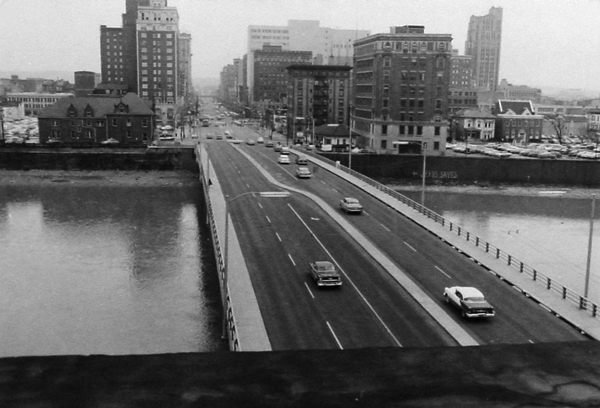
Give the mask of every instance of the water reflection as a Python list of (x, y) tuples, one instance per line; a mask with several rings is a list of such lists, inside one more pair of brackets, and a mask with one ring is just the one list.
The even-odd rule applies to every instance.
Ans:
[(61, 184), (31, 188), (27, 187), (0, 187), (0, 256), (1, 262), (0, 287), (0, 356), (71, 354), (134, 354), (180, 352), (212, 351), (221, 349), (218, 286), (210, 249), (205, 253), (208, 234), (203, 225), (199, 207), (202, 202), (199, 187), (86, 187)]
[[(440, 192), (428, 192), (426, 196), (426, 206), (451, 221), (463, 227), (468, 231), (491, 243), (550, 277), (583, 295), (585, 282), (591, 208), (591, 200), (564, 197), (510, 196), (491, 194), (467, 194)], [(600, 303), (600, 212), (597, 202), (595, 220), (595, 230), (593, 242), (589, 298), (595, 302)], [(397, 190), (415, 201), (420, 201), (420, 192)]]

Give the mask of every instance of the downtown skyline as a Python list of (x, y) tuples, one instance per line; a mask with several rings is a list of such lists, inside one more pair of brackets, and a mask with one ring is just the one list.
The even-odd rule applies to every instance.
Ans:
[[(286, 25), (289, 20), (317, 20), (323, 28), (368, 30), (373, 34), (388, 32), (390, 26), (410, 24), (424, 25), (427, 32), (452, 35), (452, 47), (464, 54), (469, 17), (486, 15), (491, 6), (502, 7), (504, 12), (500, 76), (517, 85), (598, 91), (600, 86), (600, 34), (593, 28), (600, 26), (600, 0), (543, 0), (524, 2), (513, 0), (461, 0), (451, 3), (440, 0), (373, 1), (309, 0), (305, 2), (294, 0), (275, 1), (269, 0), (170, 0), (168, 5), (178, 8), (181, 29), (192, 35), (192, 77), (197, 78), (217, 78), (222, 68), (247, 52), (247, 30), (249, 25)], [(100, 25), (119, 26), (125, 9), (124, 0), (87, 0), (83, 3), (76, 0), (0, 0), (0, 25), (9, 37), (0, 46), (0, 72), (62, 71), (71, 72), (82, 70), (100, 72)]]

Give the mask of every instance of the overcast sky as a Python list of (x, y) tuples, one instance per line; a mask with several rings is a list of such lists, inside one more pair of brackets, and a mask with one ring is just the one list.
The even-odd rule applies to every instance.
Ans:
[[(409, 24), (424, 25), (426, 33), (452, 34), (453, 46), (463, 54), (470, 15), (486, 15), (491, 6), (503, 7), (503, 30), (500, 75), (511, 83), (542, 87), (555, 87), (600, 90), (600, 0), (313, 0), (169, 0), (169, 5), (178, 8), (181, 30), (192, 35), (193, 77), (217, 78), (223, 67), (246, 52), (248, 25), (286, 25), (289, 19), (319, 20), (321, 27), (370, 30), (371, 34), (389, 32), (389, 27)], [(121, 15), (125, 10), (125, 0), (0, 0), (0, 71), (71, 71), (85, 70), (100, 72), (99, 38), (101, 25), (121, 27)]]

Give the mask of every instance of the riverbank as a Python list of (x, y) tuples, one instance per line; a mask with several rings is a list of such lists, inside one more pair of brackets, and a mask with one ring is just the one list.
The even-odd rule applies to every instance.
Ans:
[[(425, 185), (425, 192), (441, 192), (471, 194), (491, 194), (495, 195), (528, 196), (561, 197), (588, 199), (594, 194), (600, 198), (600, 188), (589, 188), (578, 186), (552, 185), (533, 185), (485, 184), (475, 183), (473, 184), (451, 184)], [(389, 180), (383, 184), (399, 192), (406, 191), (422, 191), (422, 185), (414, 183), (406, 184), (402, 184)]]
[(49, 185), (55, 183), (66, 183), (75, 185), (98, 186), (106, 185), (117, 186), (146, 186), (150, 187), (171, 186), (188, 186), (198, 182), (198, 175), (187, 170), (169, 171), (72, 171), (48, 170), (0, 170), (0, 186), (19, 185), (25, 186), (42, 185)]

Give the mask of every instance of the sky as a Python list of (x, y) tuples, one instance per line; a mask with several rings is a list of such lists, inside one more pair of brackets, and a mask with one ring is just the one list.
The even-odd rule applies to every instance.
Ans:
[[(180, 30), (192, 34), (192, 73), (194, 78), (218, 78), (223, 67), (244, 55), (247, 49), (247, 29), (249, 25), (266, 25), (285, 26), (289, 20), (318, 20), (322, 28), (369, 30), (372, 34), (389, 32), (390, 26), (425, 25), (425, 33), (452, 34), (454, 47), (463, 55), (470, 15), (483, 16), (494, 6), (503, 8), (503, 31), (501, 55), (500, 77), (515, 85), (600, 91), (600, 0), (317, 0), (168, 0), (169, 6), (177, 7), (180, 19)], [(125, 0), (0, 0), (0, 72), (63, 71), (72, 72), (82, 70), (100, 72), (100, 25), (121, 27), (121, 15), (125, 10)]]

